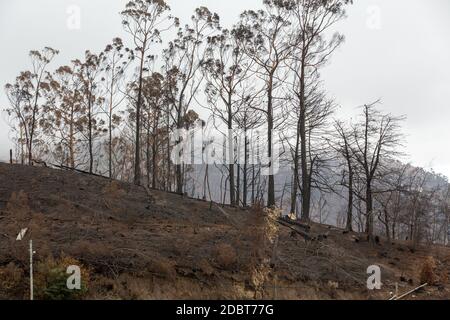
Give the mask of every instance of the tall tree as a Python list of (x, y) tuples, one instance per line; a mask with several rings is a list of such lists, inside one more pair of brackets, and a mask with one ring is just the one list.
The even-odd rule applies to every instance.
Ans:
[[(280, 70), (292, 50), (295, 40), (292, 33), (290, 20), (292, 4), (287, 1), (271, 0), (264, 0), (264, 9), (257, 11), (248, 10), (242, 13), (240, 21), (236, 28), (236, 34), (245, 44), (244, 49), (249, 58), (253, 60), (256, 67), (255, 71), (262, 82), (266, 93), (266, 108), (257, 108), (267, 117), (267, 154), (271, 168), (273, 165), (273, 159), (278, 156), (272, 153), (274, 140), (273, 131), (275, 126), (276, 92), (279, 87), (282, 83)], [(271, 207), (275, 206), (275, 182), (273, 172), (269, 172), (268, 179), (268, 192), (267, 205)]]
[(364, 195), (366, 222), (366, 232), (370, 241), (374, 239), (374, 204), (373, 197), (375, 180), (379, 178), (388, 163), (392, 163), (396, 156), (400, 154), (398, 150), (402, 142), (402, 135), (400, 129), (400, 123), (405, 117), (395, 117), (389, 114), (384, 114), (376, 109), (377, 102), (363, 106), (362, 116), (360, 122), (354, 125), (352, 131), (353, 139), (354, 143), (350, 146), (365, 185), (365, 197)]
[(72, 168), (76, 168), (76, 163), (77, 155), (83, 152), (78, 148), (78, 144), (81, 138), (80, 135), (83, 131), (85, 122), (84, 120), (85, 108), (83, 104), (83, 94), (81, 90), (82, 86), (81, 79), (74, 70), (74, 66), (63, 66), (56, 69), (51, 78), (49, 88), (46, 92), (47, 108), (44, 131), (46, 135), (51, 137), (51, 139), (55, 144), (54, 156), (58, 162)]
[(113, 132), (115, 127), (119, 125), (121, 119), (119, 114), (115, 110), (120, 106), (121, 106), (126, 96), (121, 90), (125, 76), (125, 72), (134, 58), (134, 51), (124, 47), (123, 41), (119, 38), (114, 38), (111, 44), (108, 44), (104, 50), (100, 55), (101, 70), (103, 75), (102, 79), (105, 95), (105, 103), (102, 108), (107, 118), (108, 134), (108, 176), (112, 179), (113, 171)]
[(86, 138), (88, 146), (88, 169), (91, 174), (94, 170), (94, 141), (96, 137), (102, 130), (103, 121), (98, 117), (99, 113), (99, 108), (104, 102), (104, 98), (100, 96), (100, 76), (101, 72), (100, 63), (100, 58), (98, 55), (91, 53), (88, 49), (85, 53), (84, 61), (76, 60), (74, 61), (76, 68), (77, 75), (79, 78), (81, 85), (81, 90), (83, 98), (82, 100), (86, 113), (85, 119), (87, 132), (83, 132)]
[[(179, 29), (176, 38), (168, 43), (168, 48), (164, 50), (164, 75), (167, 81), (167, 87), (168, 101), (172, 106), (172, 111), (170, 115), (175, 125), (176, 129), (180, 130), (184, 128), (188, 111), (198, 92), (203, 80), (200, 72), (205, 53), (204, 42), (207, 37), (212, 35), (219, 27), (219, 16), (205, 7), (198, 7), (191, 19), (191, 24)], [(183, 193), (183, 165), (180, 163), (176, 163), (176, 193)], [(177, 137), (176, 145), (181, 143), (181, 137)]]
[(135, 46), (136, 56), (139, 62), (138, 77), (138, 89), (136, 107), (135, 145), (134, 174), (134, 183), (140, 186), (141, 180), (141, 145), (140, 141), (141, 133), (141, 118), (142, 96), (142, 91), (145, 67), (144, 67), (147, 59), (151, 44), (160, 40), (161, 27), (164, 28), (162, 23), (168, 19), (163, 14), (170, 9), (164, 0), (135, 0), (127, 3), (126, 8), (121, 14), (123, 19), (123, 25), (126, 31), (132, 35)]
[(235, 175), (235, 146), (233, 130), (235, 130), (235, 119), (237, 114), (245, 103), (240, 93), (244, 90), (250, 76), (251, 61), (247, 57), (238, 38), (233, 33), (226, 29), (223, 29), (221, 34), (208, 38), (208, 44), (205, 61), (203, 65), (203, 69), (207, 80), (206, 90), (205, 90), (209, 107), (214, 117), (218, 118), (222, 124), (224, 124), (227, 130), (226, 134), (228, 142), (228, 152), (227, 156), (229, 177), (230, 201), (231, 205), (238, 205), (238, 198)]
[[(312, 164), (309, 158), (308, 141), (308, 117), (309, 109), (314, 108), (314, 103), (308, 103), (308, 85), (313, 85), (318, 80), (317, 71), (326, 61), (343, 40), (343, 36), (336, 33), (328, 40), (327, 35), (332, 27), (345, 16), (344, 5), (352, 1), (346, 0), (291, 0), (290, 5), (293, 15), (293, 23), (297, 29), (297, 40), (289, 64), (292, 70), (295, 84), (293, 88), (294, 94), (297, 100), (299, 110), (297, 127), (296, 128), (297, 134), (294, 158), (294, 180), (292, 196), (296, 198), (297, 192), (297, 183), (299, 174), (298, 165), (300, 159), (301, 173), (301, 202), (302, 206), (301, 219), (307, 222), (310, 220)], [(295, 212), (297, 202), (293, 200), (291, 204), (291, 212)]]
[[(255, 186), (255, 165), (254, 161), (250, 161), (250, 154), (254, 131), (262, 124), (263, 115), (254, 108), (254, 106), (260, 103), (261, 94), (251, 82), (251, 78), (246, 82), (245, 89), (240, 92), (240, 107), (235, 117), (235, 121), (239, 130), (238, 139), (237, 143), (239, 147), (238, 156), (239, 162), (238, 171), (242, 166), (242, 204), (245, 208), (248, 204), (248, 197), (249, 193), (248, 189), (250, 185)], [(252, 188), (252, 206), (254, 203), (254, 188)], [(244, 140), (242, 142), (242, 135)]]
[(150, 76), (145, 78), (143, 87), (144, 109), (144, 126), (146, 133), (146, 140), (147, 182), (154, 190), (157, 186), (158, 174), (158, 160), (160, 156), (158, 151), (162, 140), (161, 123), (163, 108), (163, 104), (165, 103), (164, 80), (163, 76), (159, 73), (155, 72)]
[[(350, 129), (346, 127), (342, 121), (336, 121), (334, 127), (336, 134), (336, 141), (333, 141), (333, 147), (337, 152), (340, 157), (344, 161), (345, 165), (345, 169), (343, 171), (342, 184), (348, 189), (347, 206), (346, 229), (348, 231), (353, 231), (353, 225), (354, 189), (354, 178), (355, 174), (354, 163), (354, 159), (351, 148), (352, 140), (352, 135)], [(347, 174), (347, 181), (345, 181), (345, 177)]]
[(16, 79), (15, 84), (7, 84), (5, 88), (12, 106), (7, 110), (8, 114), (12, 115), (20, 122), (20, 128), (24, 129), (28, 155), (28, 163), (31, 165), (33, 161), (33, 147), (36, 137), (40, 119), (43, 115), (41, 108), (40, 102), (42, 95), (41, 89), (47, 74), (47, 67), (59, 52), (49, 47), (47, 47), (40, 51), (32, 50), (29, 54), (31, 61), (32, 69), (21, 73)]

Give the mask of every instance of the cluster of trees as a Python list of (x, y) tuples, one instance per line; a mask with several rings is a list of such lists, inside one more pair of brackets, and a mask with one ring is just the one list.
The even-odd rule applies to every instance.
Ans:
[[(289, 171), (289, 211), (306, 222), (311, 220), (315, 194), (342, 193), (342, 188), (346, 189), (348, 206), (345, 224), (349, 230), (362, 225), (372, 240), (378, 226), (384, 226), (388, 238), (400, 238), (405, 234), (418, 241), (423, 238), (423, 230), (433, 230), (446, 244), (448, 231), (448, 192), (425, 192), (417, 186), (423, 174), (412, 180), (410, 170), (392, 166), (401, 144), (400, 124), (403, 118), (381, 113), (375, 104), (363, 106), (360, 121), (354, 122), (333, 121), (337, 104), (325, 94), (319, 72), (345, 38), (334, 30), (335, 24), (345, 17), (345, 8), (352, 0), (264, 0), (262, 9), (244, 11), (231, 29), (221, 26), (219, 15), (204, 7), (197, 8), (186, 26), (170, 15), (170, 7), (162, 0), (132, 0), (121, 13), (124, 29), (129, 36), (127, 41), (116, 37), (101, 53), (86, 52), (84, 57), (50, 71), (50, 65), (59, 51), (50, 48), (30, 52), (32, 70), (20, 73), (14, 82), (5, 86), (10, 105), (7, 110), (16, 139), (16, 158), (23, 164), (41, 160), (163, 190), (186, 194), (192, 165), (171, 162), (171, 153), (182, 141), (182, 136), (170, 136), (175, 129), (189, 128), (200, 121), (202, 125), (229, 132), (235, 130), (246, 133), (258, 128), (265, 128), (265, 151), (269, 160), (273, 157), (275, 141), (283, 146), (279, 155)], [(222, 175), (220, 184), (226, 191), (219, 196), (211, 194), (208, 168), (206, 164), (203, 184), (203, 197), (245, 206), (264, 201), (269, 207), (282, 206), (286, 187), (280, 190), (275, 174), (261, 175), (261, 166), (249, 165), (247, 145), (252, 137), (245, 135), (244, 161), (238, 163), (235, 151), (223, 156), (237, 160), (214, 166)], [(441, 199), (433, 225), (422, 222), (438, 194)], [(201, 121), (199, 114), (201, 109), (208, 110), (209, 118)], [(231, 146), (235, 137), (227, 135)], [(156, 56), (155, 49), (161, 46), (162, 50)]]
[(434, 243), (448, 243), (449, 227), (449, 218), (448, 209), (450, 204), (448, 194), (450, 187), (446, 178), (409, 165), (396, 160), (401, 154), (400, 149), (402, 141), (400, 125), (404, 117), (394, 117), (390, 115), (380, 113), (376, 108), (378, 102), (363, 106), (360, 120), (355, 123), (334, 122), (334, 138), (328, 140), (331, 148), (336, 152), (338, 165), (336, 173), (341, 173), (335, 185), (341, 185), (347, 192), (347, 204), (345, 224), (348, 231), (352, 231), (355, 224), (359, 230), (365, 230), (370, 235), (374, 235), (374, 228), (377, 224), (388, 240), (411, 240), (414, 245), (424, 240)]

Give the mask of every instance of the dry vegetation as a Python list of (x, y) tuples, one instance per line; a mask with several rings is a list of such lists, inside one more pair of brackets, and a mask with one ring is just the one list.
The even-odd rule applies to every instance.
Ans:
[[(28, 296), (28, 260), (27, 242), (14, 240), (20, 228), (28, 227), (36, 249), (36, 293), (40, 299), (165, 299), (169, 298), (224, 299), (242, 298), (285, 299), (388, 299), (397, 282), (400, 292), (405, 292), (425, 282), (431, 284), (408, 299), (450, 299), (450, 287), (448, 283), (450, 252), (448, 248), (442, 247), (412, 249), (407, 243), (388, 243), (382, 239), (379, 245), (371, 245), (364, 241), (354, 242), (359, 235), (323, 225), (312, 225), (310, 233), (326, 235), (319, 240), (308, 241), (289, 228), (277, 223), (278, 212), (256, 207), (250, 210), (227, 207), (219, 209), (216, 205), (158, 191), (150, 191), (151, 199), (146, 190), (130, 184), (64, 171), (24, 166), (0, 164), (0, 295), (2, 299), (22, 299)], [(58, 290), (65, 267), (72, 264), (81, 265), (84, 289), (77, 295), (69, 295)], [(369, 292), (366, 288), (366, 268), (375, 263), (382, 268), (382, 291)]]

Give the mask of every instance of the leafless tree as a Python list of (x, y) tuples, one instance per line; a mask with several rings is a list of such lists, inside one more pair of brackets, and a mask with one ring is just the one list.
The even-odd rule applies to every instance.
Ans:
[(381, 175), (386, 164), (393, 161), (400, 153), (398, 149), (402, 143), (402, 135), (400, 129), (400, 124), (404, 119), (404, 117), (396, 117), (389, 114), (384, 114), (376, 109), (377, 102), (363, 106), (362, 116), (360, 122), (353, 125), (352, 134), (354, 143), (350, 146), (358, 167), (358, 170), (365, 184), (365, 194), (364, 199), (366, 210), (366, 233), (372, 242), (374, 234), (373, 189), (375, 181)]
[[(342, 184), (346, 187), (348, 191), (347, 206), (346, 229), (348, 231), (353, 231), (353, 224), (354, 192), (354, 174), (355, 176), (354, 168), (355, 164), (354, 161), (354, 157), (351, 150), (351, 144), (353, 143), (351, 130), (345, 126), (345, 124), (341, 121), (336, 121), (334, 126), (335, 132), (337, 136), (337, 141), (331, 145), (339, 155), (344, 161), (346, 169), (343, 171)], [(345, 181), (345, 176), (347, 176), (347, 181)]]

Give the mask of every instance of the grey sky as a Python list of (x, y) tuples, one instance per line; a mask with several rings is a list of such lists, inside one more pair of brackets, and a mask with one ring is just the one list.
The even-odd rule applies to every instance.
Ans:
[[(432, 167), (438, 172), (450, 176), (450, 149), (447, 142), (450, 137), (448, 122), (450, 118), (450, 0), (357, 0), (348, 10), (348, 18), (338, 26), (338, 30), (345, 34), (346, 42), (335, 54), (330, 63), (322, 73), (325, 87), (342, 107), (338, 112), (341, 117), (350, 117), (355, 114), (357, 106), (382, 98), (382, 108), (394, 114), (405, 114), (408, 118), (405, 124), (407, 139), (406, 151), (409, 155), (405, 160), (419, 166)], [(67, 64), (71, 59), (81, 57), (86, 49), (99, 52), (115, 36), (127, 37), (121, 26), (119, 14), (127, 0), (0, 0), (0, 42), (2, 46), (0, 61), (0, 109), (8, 105), (2, 88), (6, 83), (12, 81), (20, 71), (29, 68), (28, 51), (49, 46), (62, 51), (54, 65)], [(262, 0), (169, 0), (173, 14), (186, 21), (196, 6), (204, 5), (219, 13), (225, 26), (231, 26), (242, 10), (261, 6)], [(6, 159), (10, 145), (8, 134), (9, 128), (2, 115), (0, 122), (0, 159)], [(70, 30), (67, 26), (68, 15), (67, 10), (72, 4), (81, 8), (81, 30)]]

